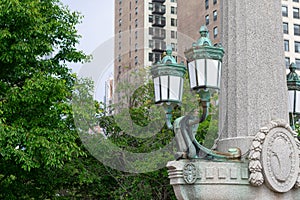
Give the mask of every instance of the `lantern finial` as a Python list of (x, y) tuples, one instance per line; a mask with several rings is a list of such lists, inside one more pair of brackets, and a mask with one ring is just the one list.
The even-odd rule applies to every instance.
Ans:
[(296, 72), (296, 67), (295, 63), (291, 63), (289, 68), (290, 70), (290, 72), (287, 76), (287, 82), (296, 81), (300, 81), (298, 74)]
[(198, 46), (213, 46), (210, 39), (209, 38), (209, 33), (207, 28), (204, 24), (202, 27), (201, 25), (199, 32), (201, 36), (198, 40), (197, 43)]
[(175, 59), (172, 55), (172, 47), (169, 45), (168, 45), (166, 50), (166, 54), (163, 58), (161, 62), (163, 64), (177, 64), (177, 63)]

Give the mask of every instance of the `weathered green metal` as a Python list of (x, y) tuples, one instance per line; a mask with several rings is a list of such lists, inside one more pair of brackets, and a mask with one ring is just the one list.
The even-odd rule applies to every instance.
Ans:
[(154, 78), (161, 76), (171, 75), (172, 76), (178, 76), (183, 78), (186, 72), (186, 66), (183, 64), (178, 64), (175, 59), (172, 55), (172, 50), (169, 46), (166, 51), (167, 55), (163, 57), (162, 61), (160, 62), (158, 62), (151, 67), (151, 74), (153, 77)]
[(300, 91), (300, 79), (297, 73), (296, 72), (296, 67), (295, 63), (291, 63), (289, 68), (290, 70), (289, 74), (287, 76), (287, 84), (288, 90), (296, 90)]
[(224, 50), (221, 44), (216, 45), (218, 46), (213, 46), (208, 36), (208, 31), (206, 26), (201, 26), (200, 31), (199, 31), (201, 36), (196, 43), (193, 44), (192, 48), (189, 49), (184, 53), (186, 58), (188, 62), (199, 59), (212, 59), (222, 61), (223, 56), (224, 54)]

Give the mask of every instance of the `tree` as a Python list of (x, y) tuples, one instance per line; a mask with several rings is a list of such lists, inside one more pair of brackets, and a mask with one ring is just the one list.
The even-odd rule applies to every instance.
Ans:
[(81, 16), (75, 12), (71, 12), (57, 0), (2, 0), (0, 6), (0, 102), (0, 199), (26, 199), (30, 198), (43, 199), (53, 196), (62, 186), (65, 181), (61, 179), (56, 175), (69, 176), (63, 173), (70, 173), (69, 169), (79, 168), (78, 166), (65, 168), (73, 160), (86, 154), (81, 148), (72, 117), (72, 110), (71, 106), (73, 86), (76, 78), (66, 66), (65, 62), (82, 62), (88, 59), (86, 55), (75, 48), (79, 38), (75, 26), (81, 21)]

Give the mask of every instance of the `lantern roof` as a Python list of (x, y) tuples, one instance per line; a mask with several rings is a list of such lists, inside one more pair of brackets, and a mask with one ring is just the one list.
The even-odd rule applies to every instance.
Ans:
[(189, 49), (184, 52), (185, 55), (188, 62), (199, 59), (212, 59), (222, 61), (223, 56), (224, 54), (224, 50), (221, 44), (216, 44), (218, 45), (213, 46), (211, 40), (209, 39), (209, 35), (208, 30), (206, 26), (201, 26), (199, 31), (200, 35), (200, 38), (196, 41), (198, 42), (193, 43), (192, 48)]

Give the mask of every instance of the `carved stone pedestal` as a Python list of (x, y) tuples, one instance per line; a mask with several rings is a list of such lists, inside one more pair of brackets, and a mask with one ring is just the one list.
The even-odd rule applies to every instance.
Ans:
[(178, 200), (195, 200), (199, 199), (208, 200), (265, 200), (293, 200), (300, 199), (300, 183), (299, 156), (299, 150), (300, 144), (296, 137), (296, 133), (292, 131), (289, 125), (281, 120), (273, 121), (261, 128), (254, 138), (248, 153), (242, 160), (236, 161), (223, 161), (196, 159), (184, 159), (177, 161), (170, 161), (167, 165), (169, 174), (170, 182), (173, 187)]

